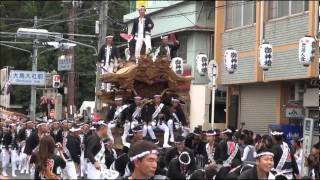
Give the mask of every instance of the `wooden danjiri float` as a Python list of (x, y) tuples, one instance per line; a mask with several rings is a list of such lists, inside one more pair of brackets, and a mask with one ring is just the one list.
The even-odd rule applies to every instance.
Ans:
[(112, 88), (111, 92), (99, 91), (97, 93), (98, 98), (104, 103), (110, 105), (114, 105), (114, 97), (119, 95), (123, 97), (124, 102), (133, 102), (134, 96), (138, 95), (142, 97), (146, 104), (146, 100), (147, 101), (151, 102), (151, 100), (155, 94), (161, 94), (162, 101), (170, 101), (171, 97), (178, 98), (182, 104), (183, 109), (187, 117), (189, 117), (189, 113), (190, 101), (189, 93), (191, 81), (192, 80), (191, 73), (186, 71), (181, 75), (175, 73), (170, 67), (170, 63), (167, 57), (159, 57), (153, 63), (152, 56), (141, 56), (138, 64), (131, 62), (127, 62), (117, 71), (113, 73), (104, 74), (100, 76), (100, 80), (105, 83), (112, 83)]

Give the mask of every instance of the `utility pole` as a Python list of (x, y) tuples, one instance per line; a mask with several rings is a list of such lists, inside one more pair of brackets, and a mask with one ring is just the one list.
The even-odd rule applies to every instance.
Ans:
[[(99, 1), (100, 5), (99, 12), (99, 25), (98, 44), (98, 51), (100, 50), (101, 46), (105, 43), (105, 39), (107, 31), (107, 27), (108, 9), (108, 1)], [(98, 66), (97, 68), (96, 75), (96, 83), (95, 92), (96, 92), (101, 89), (101, 84), (99, 80), (100, 78), (101, 70)], [(95, 97), (95, 107), (96, 111), (100, 111), (102, 107), (101, 106), (101, 101), (96, 95)]]
[[(36, 86), (34, 85), (32, 86), (31, 87), (31, 96), (30, 113), (30, 119), (35, 122), (36, 118)], [(37, 65), (38, 47), (38, 39), (34, 39), (33, 42), (32, 59), (32, 71), (37, 71)], [(35, 16), (34, 19), (34, 27), (32, 28), (36, 28), (37, 26), (37, 16)]]
[[(71, 57), (71, 69), (68, 73), (67, 94), (67, 102), (69, 113), (70, 114), (74, 113), (73, 112), (73, 107), (75, 104), (75, 78), (74, 65), (75, 61), (74, 52), (74, 48), (70, 48), (67, 52), (67, 55)], [(74, 34), (75, 18), (76, 12), (76, 8), (74, 4), (72, 4), (70, 9), (69, 10), (69, 19), (71, 19), (68, 24), (68, 29), (70, 34)], [(69, 35), (68, 39), (70, 40), (74, 40), (74, 36), (73, 35)]]

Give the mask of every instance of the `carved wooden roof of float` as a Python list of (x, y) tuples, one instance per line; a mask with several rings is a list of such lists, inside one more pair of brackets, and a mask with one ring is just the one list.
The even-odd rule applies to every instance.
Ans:
[[(130, 64), (114, 73), (103, 74), (100, 78), (102, 82), (108, 83), (112, 83), (119, 87), (119, 89), (127, 90), (131, 90), (135, 91), (139, 95), (145, 97), (151, 97), (158, 92), (159, 94), (168, 89), (179, 92), (189, 92), (192, 76), (184, 76), (178, 75), (169, 67), (169, 63), (166, 57), (160, 58), (153, 62), (151, 57), (143, 56), (139, 60), (139, 64)], [(110, 101), (115, 94), (119, 95), (118, 92), (108, 92), (108, 93), (99, 91), (97, 95), (101, 97), (102, 101)], [(126, 91), (121, 93), (121, 95), (132, 95), (133, 92)]]

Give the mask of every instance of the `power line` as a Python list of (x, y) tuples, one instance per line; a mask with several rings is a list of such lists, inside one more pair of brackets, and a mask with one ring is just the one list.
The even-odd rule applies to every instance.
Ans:
[[(71, 21), (73, 21), (71, 20), (75, 18), (69, 18), (71, 19), (67, 19), (55, 22), (46, 24), (43, 24), (36, 27), (41, 27), (51, 25), (62, 23)], [(76, 18), (76, 19), (80, 19), (85, 18), (96, 16), (97, 15), (91, 15), (89, 16)]]
[[(6, 25), (0, 26), (1, 27), (6, 27), (18, 25), (25, 24), (31, 22), (33, 22), (33, 19), (16, 18), (2, 18), (4, 17), (0, 18), (0, 20), (13, 21), (23, 21), (25, 22), (20, 22)], [(59, 16), (63, 14), (63, 12), (60, 13), (52, 16), (46, 17), (48, 18), (41, 19), (38, 21), (49, 22), (60, 22), (64, 20), (49, 20), (49, 18), (51, 18)], [(81, 12), (77, 14), (77, 16), (81, 15), (95, 8), (93, 7), (85, 9), (84, 9), (80, 11)], [(75, 16), (72, 18), (76, 18), (76, 16)]]

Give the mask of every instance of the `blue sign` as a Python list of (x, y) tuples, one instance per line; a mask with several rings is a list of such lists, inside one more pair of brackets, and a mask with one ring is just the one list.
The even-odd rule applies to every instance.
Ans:
[(67, 56), (63, 55), (59, 57), (58, 60), (58, 71), (70, 71), (72, 68), (72, 61), (71, 56)]
[(30, 85), (43, 86), (45, 85), (46, 75), (45, 77), (45, 72), (41, 71), (29, 71), (15, 70), (11, 70), (10, 72), (10, 76), (9, 78), (10, 84), (15, 85)]
[(293, 140), (295, 138), (301, 138), (303, 137), (303, 133), (302, 126), (288, 125), (282, 125), (274, 124), (270, 124), (268, 128), (269, 132), (269, 136), (272, 130), (281, 130), (283, 132), (283, 136), (285, 140), (288, 144), (291, 144), (291, 140)]

